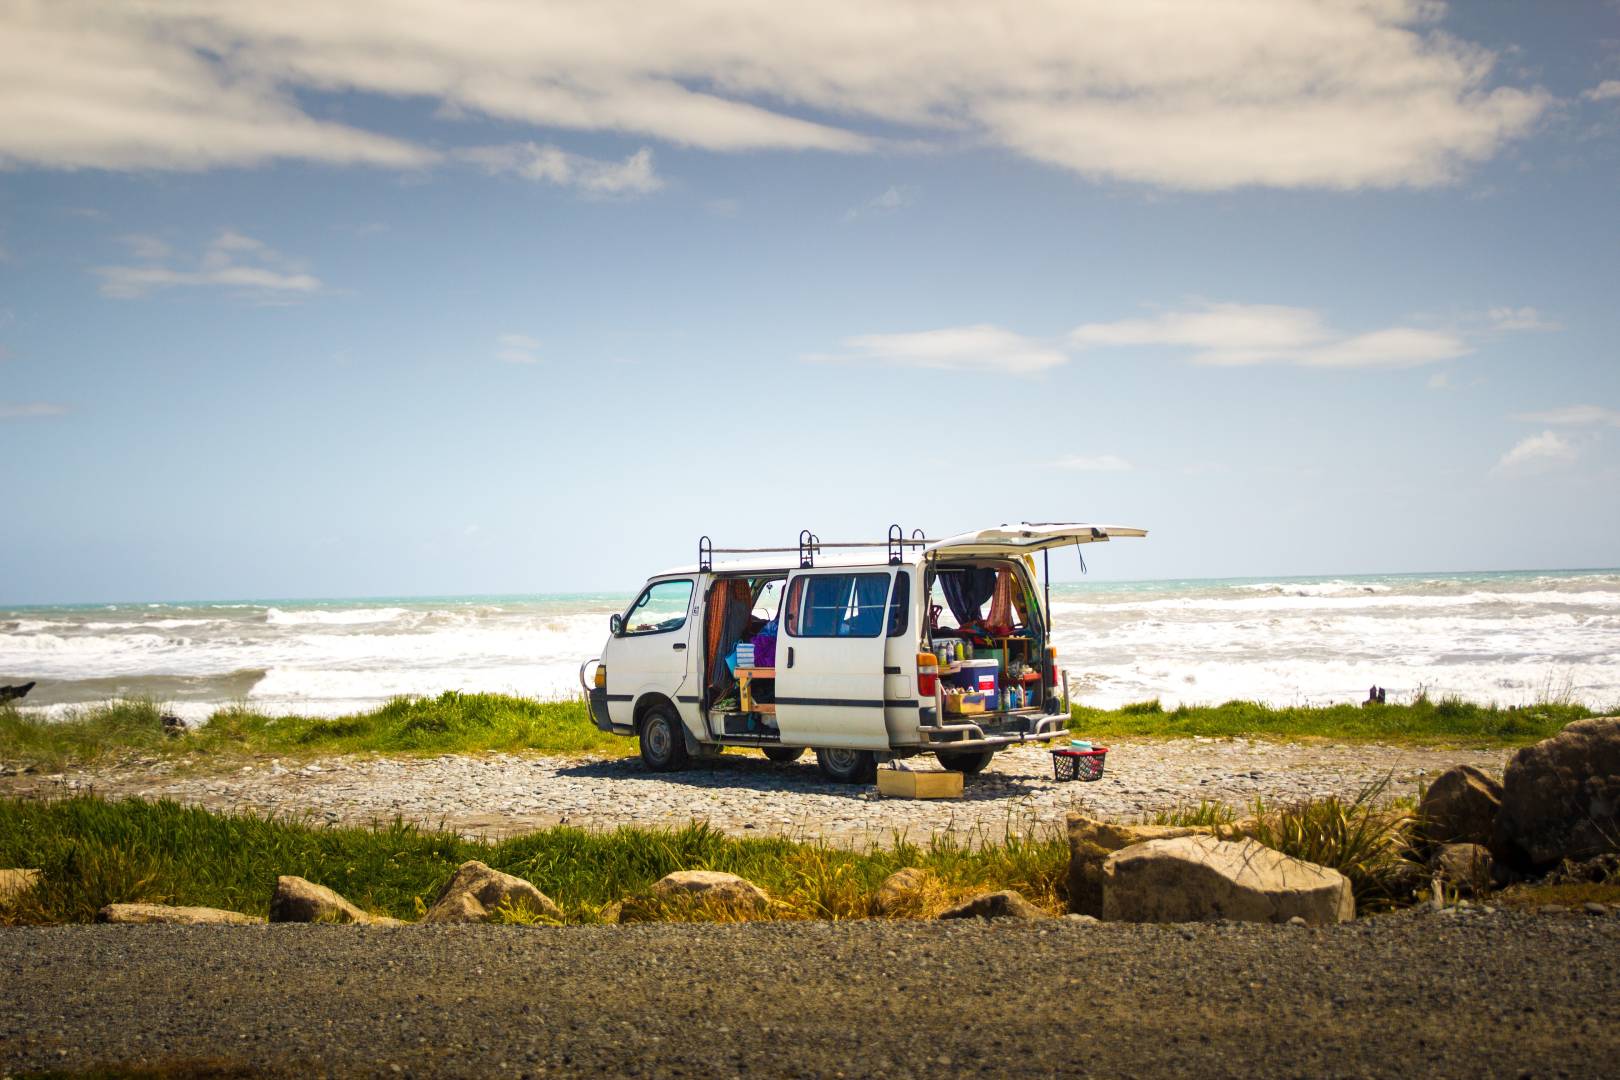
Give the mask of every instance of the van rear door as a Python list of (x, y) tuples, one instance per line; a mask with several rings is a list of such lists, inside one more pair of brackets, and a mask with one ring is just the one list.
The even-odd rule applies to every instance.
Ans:
[(894, 575), (893, 568), (828, 568), (794, 570), (789, 577), (780, 620), (776, 660), (776, 717), (783, 744), (881, 750), (890, 748), (884, 709), (884, 665), (888, 599)]

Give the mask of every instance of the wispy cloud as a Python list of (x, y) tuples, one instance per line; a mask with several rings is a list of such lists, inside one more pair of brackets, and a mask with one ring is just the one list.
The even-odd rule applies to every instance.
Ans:
[(540, 362), (541, 358), (539, 354), (540, 341), (526, 335), (514, 333), (507, 333), (499, 336), (496, 340), (497, 347), (494, 355), (496, 359), (506, 363), (519, 364), (534, 364)]
[(808, 356), (808, 361), (865, 362), (938, 370), (1016, 375), (1032, 375), (1058, 367), (1068, 362), (1068, 356), (1059, 349), (994, 325), (979, 324), (967, 326), (908, 333), (861, 335), (844, 340), (845, 353)]
[(852, 221), (864, 216), (889, 213), (911, 204), (915, 197), (915, 189), (908, 186), (891, 185), (882, 193), (848, 210), (845, 215), (845, 221)]
[(1620, 80), (1603, 80), (1596, 86), (1585, 91), (1580, 95), (1584, 100), (1595, 102), (1614, 100), (1620, 99)]
[(1429, 389), (1438, 391), (1451, 389), (1453, 385), (1451, 381), (1450, 373), (1442, 371), (1430, 375), (1426, 383)]
[(643, 147), (620, 162), (605, 161), (569, 152), (553, 145), (527, 142), (504, 145), (472, 148), (457, 152), (459, 156), (494, 173), (512, 174), (526, 179), (577, 189), (597, 196), (627, 196), (647, 194), (664, 186), (664, 182), (655, 172), (651, 150)]
[(1552, 409), (1516, 414), (1514, 419), (1525, 422), (1563, 426), (1594, 426), (1603, 425), (1620, 427), (1620, 410), (1589, 404), (1579, 404)]
[(1050, 467), (1071, 471), (1092, 472), (1124, 472), (1133, 470), (1133, 466), (1128, 460), (1113, 454), (1104, 454), (1095, 456), (1069, 456), (1057, 459), (1049, 463)]
[(1153, 346), (1179, 351), (1196, 364), (1236, 366), (1275, 363), (1320, 367), (1409, 367), (1459, 357), (1473, 351), (1470, 345), (1455, 333), (1411, 327), (1391, 327), (1347, 336), (1331, 330), (1318, 312), (1298, 307), (1228, 303), (1205, 303), (1188, 310), (1170, 312), (1152, 317), (1086, 324), (1076, 328), (1068, 339), (1077, 348)]
[(116, 265), (96, 267), (92, 272), (101, 279), (100, 291), (107, 296), (122, 299), (140, 298), (159, 290), (173, 288), (222, 288), (239, 298), (267, 302), (285, 302), (290, 298), (317, 293), (323, 288), (320, 279), (305, 271), (299, 261), (290, 259), (255, 238), (229, 229), (221, 231), (194, 259), (171, 262), (169, 245), (147, 236), (124, 237), (126, 244), (148, 261), (139, 265)]
[(749, 0), (716, 0), (685, 12), (673, 4), (651, 19), (640, 0), (555, 5), (516, 0), (416, 6), (408, 18), (381, 17), (374, 5), (307, 0), (248, 5), (209, 0), (174, 5), (105, 0), (6, 5), (0, 17), (0, 72), (17, 92), (0, 93), (0, 162), (58, 168), (199, 169), (291, 159), (413, 168), (441, 160), (440, 153), (404, 138), (312, 116), (304, 106), (312, 92), (388, 96), (430, 109), (540, 128), (603, 132), (719, 151), (786, 149), (861, 152), (887, 145), (861, 129), (878, 126), (908, 141), (941, 144), (967, 137), (1090, 177), (1201, 191), (1252, 186), (1352, 189), (1444, 185), (1530, 131), (1554, 101), (1542, 88), (1501, 85), (1490, 49), (1456, 37), (1439, 23), (1443, 6), (1426, 0), (1289, 0), (1187, 5), (1172, 18), (1145, 4), (1051, 4), (1018, 11), (916, 0), (828, 0), (812, 5), (762, 5)]
[(26, 402), (20, 403), (0, 402), (0, 420), (12, 420), (61, 416), (71, 411), (63, 404), (47, 402)]
[(1577, 459), (1578, 452), (1575, 446), (1556, 432), (1549, 430), (1521, 440), (1502, 456), (1496, 468), (1501, 472), (1536, 472), (1571, 463)]
[(1553, 331), (1562, 329), (1562, 324), (1543, 318), (1535, 307), (1498, 307), (1490, 310), (1487, 314), (1487, 318), (1494, 329), (1501, 331)]

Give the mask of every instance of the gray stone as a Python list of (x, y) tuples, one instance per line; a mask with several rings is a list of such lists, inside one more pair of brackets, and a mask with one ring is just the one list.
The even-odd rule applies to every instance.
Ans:
[(1048, 917), (1046, 913), (1015, 890), (1002, 890), (973, 897), (946, 910), (939, 915), (939, 919), (980, 918), (1005, 918), (1036, 919)]
[(880, 886), (874, 897), (873, 909), (876, 914), (891, 916), (918, 913), (923, 903), (923, 892), (933, 879), (933, 875), (923, 869), (915, 867), (905, 867), (888, 876)]
[(1191, 922), (1213, 917), (1280, 924), (1297, 915), (1311, 925), (1329, 925), (1354, 918), (1354, 901), (1349, 881), (1336, 871), (1291, 858), (1251, 840), (1223, 841), (1205, 835), (1148, 841), (1115, 853), (1104, 864), (1103, 920), (1108, 921), (1159, 922)]
[(763, 889), (739, 876), (722, 872), (701, 870), (673, 871), (652, 886), (652, 897), (663, 901), (709, 903), (755, 909), (762, 909), (768, 905), (770, 899)]
[(1579, 860), (1614, 852), (1620, 844), (1620, 716), (1574, 721), (1555, 736), (1516, 752), (1505, 769), (1501, 810), (1498, 814), (1493, 849), (1497, 857), (1522, 868), (1545, 868), (1565, 859)]
[(1487, 845), (1491, 843), (1502, 798), (1503, 786), (1490, 775), (1470, 765), (1460, 765), (1447, 770), (1427, 789), (1418, 807), (1416, 832), (1419, 838), (1430, 844), (1461, 843)]
[(458, 923), (487, 922), (496, 919), (502, 907), (534, 917), (561, 921), (564, 913), (554, 902), (531, 883), (521, 878), (494, 870), (482, 862), (474, 860), (462, 864), (441, 891), (423, 919), (423, 923)]
[(0, 905), (19, 898), (37, 886), (43, 878), (39, 869), (0, 869)]
[(1210, 830), (1188, 827), (1123, 825), (1091, 818), (1078, 812), (1069, 812), (1065, 819), (1070, 852), (1068, 876), (1069, 911), (1096, 916), (1102, 913), (1103, 864), (1112, 853), (1151, 840), (1181, 837), (1205, 833)]
[(97, 916), (97, 922), (113, 924), (231, 925), (257, 925), (266, 923), (266, 918), (218, 908), (138, 903), (115, 903), (101, 908)]
[(279, 877), (269, 906), (269, 921), (273, 923), (338, 923), (372, 925), (400, 925), (399, 921), (388, 917), (368, 914), (331, 889), (308, 881), (298, 876), (284, 875)]
[(1431, 861), (1431, 869), (1440, 876), (1443, 882), (1450, 885), (1461, 895), (1474, 895), (1486, 891), (1490, 885), (1495, 871), (1494, 861), (1487, 847), (1472, 843), (1453, 843), (1444, 845), (1436, 852)]

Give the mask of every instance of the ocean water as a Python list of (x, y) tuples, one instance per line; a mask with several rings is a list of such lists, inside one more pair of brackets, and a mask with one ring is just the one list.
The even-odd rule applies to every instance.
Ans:
[[(1506, 705), (1564, 696), (1606, 708), (1620, 703), (1620, 570), (1597, 570), (1059, 584), (1052, 589), (1056, 644), (1075, 700), (1105, 707), (1157, 697), (1168, 705), (1244, 699), (1280, 704), (1358, 701), (1375, 682), (1400, 701), (1420, 691)], [(194, 602), (0, 609), (0, 683), (39, 682), (23, 704), (55, 715), (76, 705), (132, 696), (156, 698), (187, 719), (200, 719), (220, 705), (241, 701), (263, 711), (336, 715), (376, 705), (393, 696), (458, 689), (554, 697), (575, 694), (580, 662), (599, 653), (611, 614), (628, 605), (630, 595), (592, 594), (350, 600)]]

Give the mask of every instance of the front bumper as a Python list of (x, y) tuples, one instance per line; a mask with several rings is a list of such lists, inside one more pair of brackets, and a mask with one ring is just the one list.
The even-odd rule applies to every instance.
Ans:
[(607, 696), (605, 688), (591, 687), (588, 692), (588, 700), (590, 715), (595, 726), (603, 732), (614, 733), (614, 728), (608, 710)]
[(1047, 743), (1067, 736), (1067, 716), (1060, 714), (1008, 717), (991, 714), (975, 721), (962, 717), (952, 717), (934, 725), (920, 725), (918, 730), (924, 749), (975, 750), (1033, 743)]

